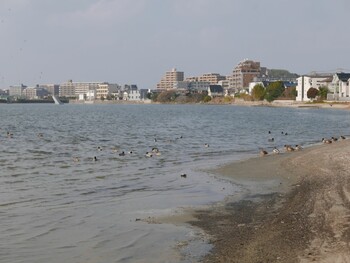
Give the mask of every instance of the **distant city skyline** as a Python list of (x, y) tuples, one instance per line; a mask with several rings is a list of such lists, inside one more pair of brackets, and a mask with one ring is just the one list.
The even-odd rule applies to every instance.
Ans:
[(246, 58), (261, 62), (263, 67), (285, 69), (298, 74), (306, 74), (312, 71), (334, 71), (340, 68), (350, 72), (350, 62), (347, 55), (350, 50), (350, 35), (344, 32), (347, 23), (347, 12), (350, 8), (350, 1), (346, 0), (329, 1), (325, 0), (294, 1), (280, 0), (175, 0), (84, 0), (66, 1), (44, 0), (2, 0), (0, 8), (0, 30), (3, 36), (0, 45), (0, 88), (21, 84), (32, 86), (36, 84), (49, 83), (59, 84), (70, 79), (77, 81), (106, 81), (112, 83), (135, 83), (141, 88), (150, 88), (154, 89), (166, 71), (176, 68), (184, 72), (186, 77), (199, 75), (211, 72), (229, 75), (237, 64)]

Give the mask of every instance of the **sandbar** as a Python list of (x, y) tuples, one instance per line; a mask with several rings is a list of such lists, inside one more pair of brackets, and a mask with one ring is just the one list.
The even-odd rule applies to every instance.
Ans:
[(190, 220), (190, 224), (203, 230), (208, 236), (213, 248), (207, 256), (200, 261), (205, 262), (237, 262), (241, 263), (260, 262), (350, 262), (350, 139), (330, 143), (317, 145), (300, 151), (260, 157), (233, 163), (217, 168), (213, 172), (247, 188), (247, 192), (240, 198), (228, 198), (225, 202), (206, 208), (196, 209), (193, 213), (194, 220)]

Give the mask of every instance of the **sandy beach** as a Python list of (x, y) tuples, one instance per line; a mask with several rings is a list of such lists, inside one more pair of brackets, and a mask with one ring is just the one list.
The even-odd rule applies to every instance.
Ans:
[(246, 187), (247, 191), (243, 199), (238, 200), (232, 199), (206, 209), (200, 209), (194, 212), (194, 219), (190, 223), (194, 226), (200, 228), (210, 236), (210, 242), (214, 247), (209, 255), (204, 258), (203, 262), (334, 262), (350, 262), (350, 166), (350, 140), (343, 140), (329, 144), (324, 144), (315, 146), (296, 152), (269, 155), (239, 162), (220, 167), (213, 172), (226, 177), (233, 181)]

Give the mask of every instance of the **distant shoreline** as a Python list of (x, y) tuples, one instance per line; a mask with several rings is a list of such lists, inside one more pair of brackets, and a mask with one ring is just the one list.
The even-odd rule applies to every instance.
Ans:
[[(299, 102), (288, 100), (285, 101), (281, 100), (277, 100), (272, 102), (260, 101), (253, 101), (235, 100), (229, 103), (222, 103), (213, 101), (206, 103), (164, 103), (154, 102), (149, 100), (143, 101), (133, 101), (111, 100), (99, 101), (101, 100), (89, 101), (81, 101), (72, 100), (63, 103), (65, 104), (88, 105), (117, 104), (144, 105), (150, 105), (148, 104), (157, 105), (226, 105), (254, 107), (271, 107), (294, 108), (311, 108), (334, 109), (350, 109), (350, 102), (325, 102), (321, 103)], [(40, 100), (25, 100), (23, 101), (13, 101), (9, 102), (5, 101), (0, 101), (0, 104), (54, 104), (54, 101)]]

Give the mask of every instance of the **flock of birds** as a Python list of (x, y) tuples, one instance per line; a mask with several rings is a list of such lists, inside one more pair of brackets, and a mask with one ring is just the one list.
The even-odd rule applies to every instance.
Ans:
[[(286, 144), (283, 148), (285, 152), (290, 152), (299, 151), (303, 149), (301, 145), (298, 145), (298, 144), (294, 146)], [(144, 155), (145, 157), (150, 158), (154, 156), (159, 156), (162, 154), (161, 153), (157, 147), (153, 147), (150, 151), (147, 151)], [(339, 140), (344, 140), (347, 138), (346, 137), (342, 135), (338, 138), (334, 137), (329, 138), (331, 139), (323, 138), (322, 137), (321, 142), (325, 144), (330, 144)], [(119, 150), (116, 146), (111, 148), (112, 153), (117, 153), (120, 157), (133, 154), (133, 151), (126, 151), (128, 152), (123, 151), (119, 152)], [(281, 153), (281, 150), (274, 146), (271, 153), (273, 154), (277, 154)], [(260, 156), (265, 156), (269, 154), (265, 149), (260, 149)], [(13, 133), (7, 131), (7, 138), (13, 138)], [(78, 157), (72, 157), (73, 161), (76, 162), (80, 162), (80, 158)], [(275, 142), (275, 139), (276, 138), (272, 137), (267, 140), (271, 143)], [(93, 162), (98, 161), (98, 160), (97, 156), (93, 156), (91, 159)], [(38, 132), (37, 137), (41, 138), (45, 137), (43, 133), (39, 133)], [(101, 146), (97, 146), (97, 151), (103, 151), (103, 148)], [(280, 135), (288, 135), (288, 133), (282, 131)], [(181, 174), (182, 179), (187, 177), (187, 175), (185, 174)], [(205, 142), (204, 147), (208, 148), (210, 144), (206, 143)], [(268, 134), (271, 135), (271, 131), (268, 131)], [(157, 139), (155, 137), (154, 142), (157, 142)], [(175, 139), (182, 139), (182, 135), (181, 137)]]
[[(324, 138), (321, 139), (321, 142), (325, 144), (330, 144), (339, 140), (345, 140), (346, 138), (346, 137), (342, 135), (338, 138), (332, 136), (330, 139)], [(287, 144), (283, 147), (285, 152), (288, 152), (299, 151), (303, 149), (301, 145), (298, 145), (298, 144), (294, 146), (288, 145)], [(260, 151), (260, 156), (265, 156), (269, 154), (266, 150), (262, 149)], [(273, 154), (279, 154), (281, 151), (275, 146), (272, 151)], [(268, 142), (274, 142), (275, 140), (273, 137), (268, 139)], [(287, 135), (289, 134), (282, 131), (281, 134), (283, 135)], [(271, 131), (268, 131), (268, 134), (271, 134)]]

